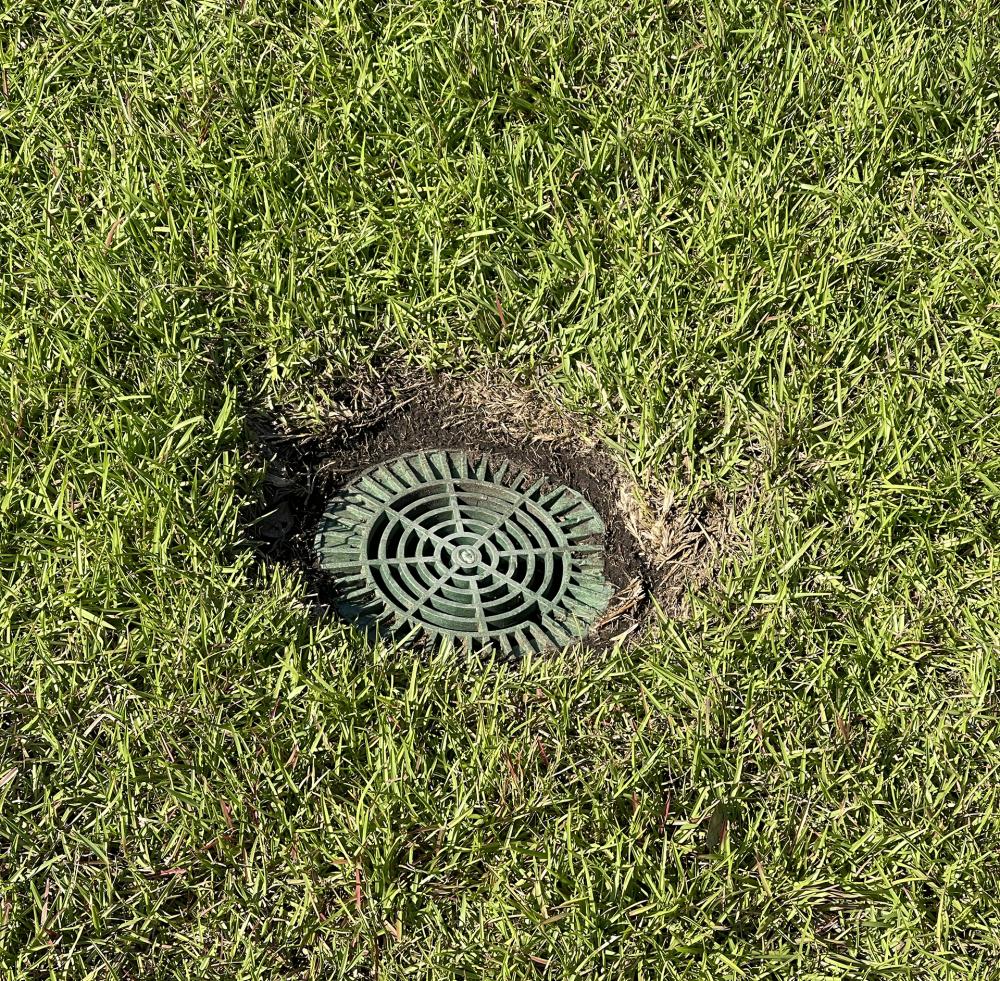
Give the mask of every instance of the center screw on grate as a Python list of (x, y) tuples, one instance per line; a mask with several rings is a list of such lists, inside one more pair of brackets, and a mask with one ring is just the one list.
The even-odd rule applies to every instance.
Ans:
[(480, 556), (478, 550), (471, 546), (460, 546), (454, 552), (454, 556), (458, 565), (465, 567), (470, 567), (478, 564), (480, 560)]
[(476, 649), (494, 645), (508, 654), (561, 646), (584, 637), (607, 606), (612, 590), (603, 573), (603, 524), (593, 508), (577, 492), (541, 479), (534, 481), (506, 460), (471, 456), (461, 451), (441, 450), (405, 455), (368, 469), (330, 500), (316, 533), (316, 548), (320, 565), (333, 578), (338, 612), (348, 620), (398, 632), (414, 629)]

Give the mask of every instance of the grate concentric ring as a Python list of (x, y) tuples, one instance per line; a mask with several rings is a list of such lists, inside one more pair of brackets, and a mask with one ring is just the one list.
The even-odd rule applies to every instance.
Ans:
[(477, 649), (494, 644), (506, 653), (536, 651), (582, 639), (607, 606), (612, 590), (603, 573), (602, 521), (588, 502), (573, 490), (530, 478), (507, 461), (440, 450), (401, 456), (367, 470), (330, 500), (318, 528), (315, 542), (319, 563), (333, 578), (338, 612), (351, 621), (405, 631), (415, 629)]

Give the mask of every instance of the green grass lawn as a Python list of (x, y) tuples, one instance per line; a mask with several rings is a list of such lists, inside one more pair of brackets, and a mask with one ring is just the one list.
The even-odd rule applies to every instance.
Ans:
[[(348, 0), (65, 3), (6, 0), (0, 21), (0, 977), (41, 979), (234, 978), (998, 979), (1000, 974), (1000, 8), (990, 0), (676, 0)], [(612, 650), (542, 654), (513, 667), (366, 646), (348, 627), (310, 614), (303, 578), (281, 566), (258, 570), (247, 520), (264, 476), (247, 421), (267, 406), (323, 415), (326, 383), (376, 361), (463, 373), (499, 368), (544, 382), (675, 510), (726, 500), (737, 524), (710, 583), (688, 590), (685, 616), (664, 618)]]

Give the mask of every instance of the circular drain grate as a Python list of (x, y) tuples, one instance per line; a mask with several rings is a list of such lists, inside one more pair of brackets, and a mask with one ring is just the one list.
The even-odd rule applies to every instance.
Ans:
[(387, 625), (398, 631), (415, 629), (477, 649), (494, 644), (505, 652), (523, 652), (563, 645), (584, 637), (608, 604), (612, 588), (603, 575), (602, 521), (588, 502), (572, 489), (532, 480), (506, 461), (442, 450), (405, 455), (367, 470), (331, 499), (316, 532), (316, 549), (321, 567), (331, 574), (336, 585), (338, 611), (349, 620), (368, 625)]

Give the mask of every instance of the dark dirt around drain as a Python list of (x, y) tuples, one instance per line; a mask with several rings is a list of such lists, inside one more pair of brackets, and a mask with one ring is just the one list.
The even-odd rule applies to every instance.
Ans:
[(396, 370), (337, 385), (327, 395), (325, 415), (300, 416), (290, 407), (254, 419), (254, 434), (267, 477), (255, 522), (263, 560), (289, 562), (302, 571), (317, 602), (327, 607), (331, 589), (313, 554), (313, 532), (331, 494), (362, 471), (391, 458), (419, 450), (448, 449), (507, 458), (529, 474), (578, 490), (593, 506), (605, 524), (605, 575), (616, 591), (595, 639), (599, 641), (634, 631), (649, 610), (648, 597), (656, 597), (665, 610), (676, 609), (680, 582), (652, 558), (632, 529), (623, 505), (631, 479), (622, 466), (590, 435), (581, 431), (581, 422), (563, 411), (541, 392), (505, 380), (437, 378), (418, 372)]

